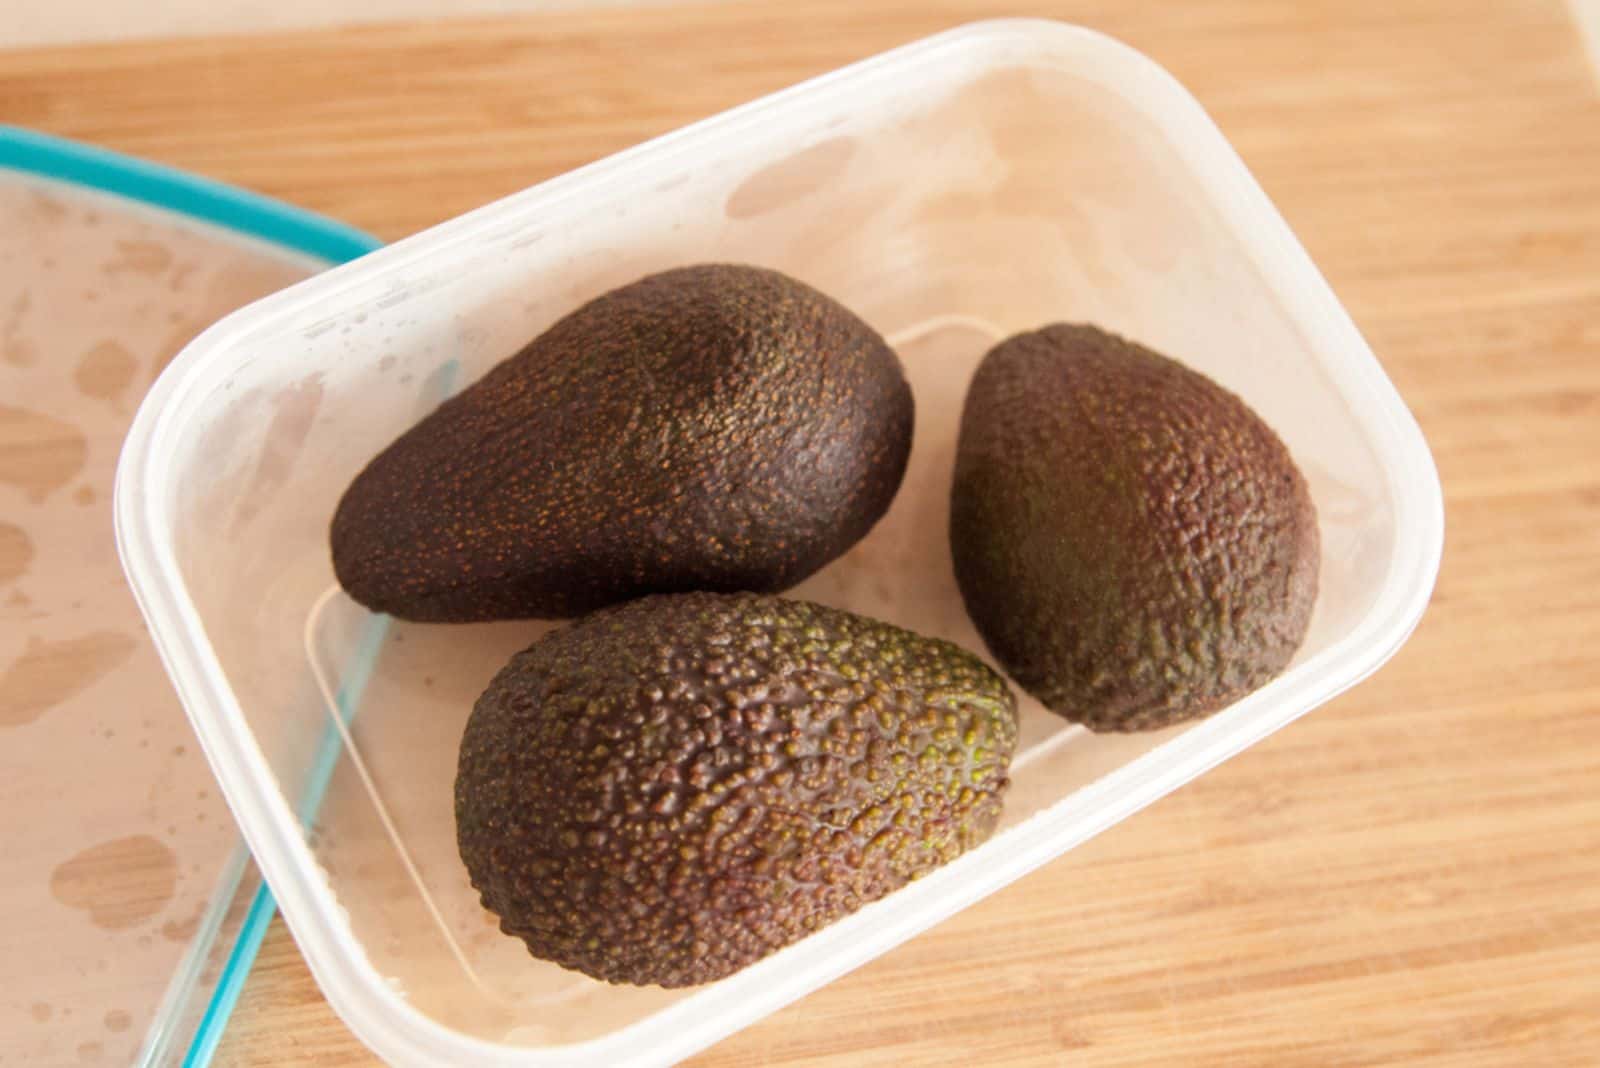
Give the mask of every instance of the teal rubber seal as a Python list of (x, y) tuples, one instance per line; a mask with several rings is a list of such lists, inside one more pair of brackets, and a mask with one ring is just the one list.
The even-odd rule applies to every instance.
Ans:
[[(121, 196), (326, 261), (330, 266), (358, 258), (382, 245), (376, 238), (352, 227), (276, 200), (151, 162), (14, 126), (0, 124), (0, 166)], [(184, 1068), (202, 1068), (211, 1061), (277, 906), (264, 881), (256, 890), (234, 944), (181, 1062)], [(339, 695), (339, 714), (348, 722), (358, 706), (387, 627), (387, 616), (371, 618), (346, 683)], [(340, 753), (340, 735), (330, 725), (319, 749), (300, 809), (301, 820), (309, 827), (316, 814)], [(243, 854), (230, 864), (222, 885), (232, 878), (233, 886), (213, 900), (207, 926), (212, 934), (197, 937), (179, 971), (192, 983), (244, 872)], [(158, 1029), (171, 1023), (158, 1015), (141, 1056), (141, 1064), (153, 1061), (162, 1043), (152, 1041)], [(162, 1009), (172, 1006), (170, 991)]]
[(0, 166), (97, 189), (146, 203), (337, 264), (357, 258), (382, 245), (376, 238), (352, 227), (277, 200), (151, 162), (18, 127), (0, 124)]

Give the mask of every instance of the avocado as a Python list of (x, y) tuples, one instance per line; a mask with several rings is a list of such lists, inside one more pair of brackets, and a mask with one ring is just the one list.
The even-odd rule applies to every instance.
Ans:
[(1054, 712), (1099, 732), (1153, 729), (1209, 714), (1259, 687), (1283, 670), (1306, 634), (1318, 586), (1319, 540), (1315, 511), (1304, 479), (1281, 440), (1239, 397), (1172, 359), (1092, 326), (1059, 324), (1010, 338), (989, 351), (975, 373), (962, 411), (948, 529), (955, 574), (970, 617), (995, 657), (1016, 682)]
[(680, 987), (726, 976), (901, 886), (985, 840), (997, 824), (1018, 731), (1014, 699), (1007, 684), (977, 657), (952, 644), (822, 605), (757, 594), (691, 593), (648, 597), (590, 615), (546, 635), (511, 660), (477, 701), (464, 732), (454, 790), (459, 852), (484, 905), (536, 956), (609, 982)]
[(335, 575), (351, 597), (372, 609), (416, 621), (459, 622), (514, 618), (567, 618), (646, 594), (695, 590), (777, 592), (809, 576), (861, 539), (888, 508), (905, 471), (914, 420), (912, 396), (898, 359), (877, 333), (839, 303), (778, 271), (713, 263), (664, 271), (604, 294), (576, 309), (394, 441), (358, 474), (338, 504), (330, 536)]

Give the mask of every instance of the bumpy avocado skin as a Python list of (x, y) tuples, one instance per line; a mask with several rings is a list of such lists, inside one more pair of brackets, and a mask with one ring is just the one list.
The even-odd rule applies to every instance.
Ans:
[(887, 509), (904, 475), (914, 420), (912, 396), (897, 357), (880, 336), (843, 306), (799, 281), (768, 269), (712, 264), (669, 270), (609, 292), (574, 311), (392, 443), (358, 475), (339, 502), (330, 533), (337, 579), (354, 599), (375, 610), (418, 621), (458, 622), (513, 618), (566, 618), (649, 593), (701, 590), (779, 592), (810, 575), (861, 539)]
[(600, 612), (547, 635), (511, 660), (477, 702), (464, 733), (455, 790), (458, 845), (473, 884), (506, 933), (522, 938), (533, 955), (609, 982), (680, 987), (722, 978), (912, 880), (986, 839), (997, 823), (1017, 735), (1016, 708), (1008, 685), (982, 661), (957, 646), (835, 609), (763, 595), (693, 593), (650, 597)]
[(997, 660), (1021, 686), (1054, 711), (1099, 732), (1153, 729), (1209, 714), (1255, 689), (1283, 670), (1307, 632), (1318, 584), (1319, 540), (1315, 511), (1305, 482), (1281, 440), (1239, 397), (1171, 359), (1091, 326), (1059, 324), (1003, 341), (986, 356), (972, 381), (962, 414), (951, 507), (950, 538), (956, 577), (970, 616)]

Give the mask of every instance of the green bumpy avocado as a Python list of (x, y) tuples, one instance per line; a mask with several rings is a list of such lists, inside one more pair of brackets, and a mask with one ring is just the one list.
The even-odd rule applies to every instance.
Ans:
[(821, 605), (754, 594), (691, 593), (650, 597), (605, 610), (546, 635), (510, 661), (477, 702), (464, 732), (455, 789), (458, 846), (473, 884), (506, 933), (522, 938), (533, 955), (609, 982), (680, 987), (719, 979), (875, 900), (985, 840), (997, 824), (1017, 736), (1016, 708), (1009, 686), (980, 659), (950, 643)]
[(950, 517), (950, 541), (956, 577), (970, 616), (996, 659), (1020, 685), (1053, 711), (1099, 732), (1153, 729), (1214, 712), (1265, 683), (1285, 668), (1307, 631), (1317, 590), (1320, 536), (1306, 483), (1280, 439), (1239, 397), (1171, 359), (1091, 326), (1058, 324), (1008, 339), (986, 354), (970, 385), (960, 425)]
[(876, 332), (832, 298), (775, 271), (737, 265), (699, 265), (655, 274), (600, 296), (568, 315), (392, 443), (357, 476), (339, 503), (330, 532), (337, 580), (355, 600), (375, 610), (418, 621), (459, 622), (514, 618), (566, 618), (649, 593), (696, 590), (776, 592), (795, 584), (847, 550), (885, 514), (906, 469), (914, 418), (912, 395), (897, 357)]

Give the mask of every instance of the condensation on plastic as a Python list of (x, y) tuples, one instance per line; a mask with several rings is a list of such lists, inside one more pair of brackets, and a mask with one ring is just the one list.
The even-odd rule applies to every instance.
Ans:
[(7, 1063), (132, 1062), (170, 982), (204, 926), (227, 920), (210, 912), (227, 877), (240, 840), (120, 573), (111, 514), (113, 472), (122, 439), (143, 394), (166, 363), (202, 327), (243, 304), (304, 278), (322, 265), (112, 196), (0, 168), (0, 332), (0, 539), (10, 543), (0, 557), (0, 789), (6, 814), (5, 936), (0, 941), (0, 971), (8, 997), (0, 1001), (0, 1059)]
[(372, 238), (283, 204), (164, 167), (15, 127), (0, 126), (0, 622), (0, 793), (7, 815), (4, 937), (0, 937), (0, 1063), (203, 1064), (255, 949), (252, 939), (271, 906), (171, 689), (118, 564), (112, 520), (112, 479), (119, 448), (141, 398), (167, 362), (203, 327), (248, 302), (374, 247)]
[[(1103, 36), (1050, 22), (981, 23), (895, 51), (668, 136), (472, 213), (243, 311), (200, 337), (163, 378), (137, 421), (121, 471), (117, 504), (125, 565), (229, 800), (319, 982), (345, 1021), (395, 1064), (656, 1065), (671, 1063), (847, 971), (1094, 835), (1358, 681), (1395, 652), (1422, 614), (1437, 568), (1443, 526), (1438, 482), (1422, 436), (1347, 316), (1219, 132), (1189, 95), (1150, 61)], [(889, 514), (860, 545), (793, 592), (981, 648), (956, 595), (943, 536), (956, 420), (968, 376), (995, 336), (1057, 320), (1090, 320), (1173, 354), (1239, 392), (1283, 435), (1307, 475), (1320, 515), (1324, 552), (1320, 599), (1304, 650), (1280, 679), (1201, 724), (1133, 737), (1089, 736), (1023, 701), (1023, 744), (1001, 832), (974, 853), (721, 983), (679, 992), (604, 986), (532, 959), (480, 909), (455, 852), (451, 786), (460, 731), (474, 698), (507, 656), (546, 629), (536, 622), (447, 627), (393, 623), (373, 642), (370, 616), (330, 588), (327, 519), (353, 473), (415, 418), (416, 398), (457, 363), (468, 382), (583, 300), (654, 269), (703, 260), (756, 262), (789, 272), (836, 296), (897, 342), (916, 396), (919, 420), (909, 474)], [(311, 745), (329, 723), (325, 698), (347, 684), (358, 671), (365, 693), (313, 834), (303, 834), (292, 811)]]

